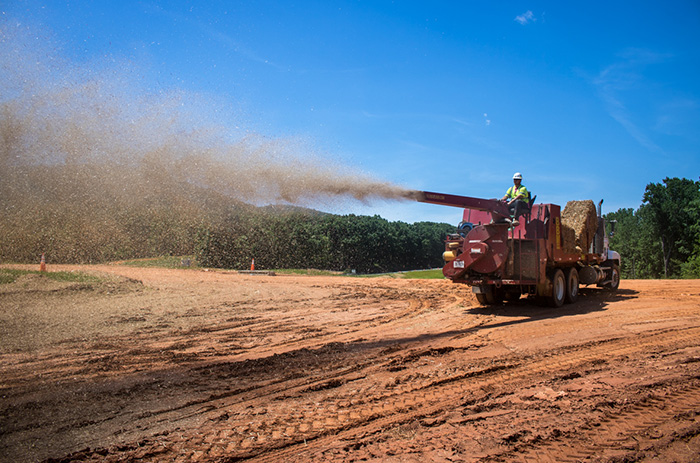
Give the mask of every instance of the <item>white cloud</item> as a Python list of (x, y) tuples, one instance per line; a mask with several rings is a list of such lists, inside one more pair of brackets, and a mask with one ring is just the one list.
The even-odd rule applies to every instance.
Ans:
[(516, 16), (514, 20), (522, 25), (525, 25), (531, 22), (535, 22), (537, 20), (531, 10), (529, 10), (524, 13), (518, 16)]

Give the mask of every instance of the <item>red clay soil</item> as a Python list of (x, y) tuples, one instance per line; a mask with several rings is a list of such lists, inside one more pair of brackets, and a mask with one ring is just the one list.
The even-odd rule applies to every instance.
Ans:
[(58, 283), (33, 275), (0, 286), (0, 462), (124, 461), (229, 462), (548, 462), (700, 462), (700, 280), (668, 281), (623, 281), (616, 294), (595, 288), (582, 289), (578, 302), (558, 309), (540, 307), (525, 299), (493, 308), (480, 308), (469, 288), (441, 280), (248, 275), (219, 271), (145, 269), (117, 266), (49, 267), (49, 271), (78, 269), (104, 276), (100, 283)]

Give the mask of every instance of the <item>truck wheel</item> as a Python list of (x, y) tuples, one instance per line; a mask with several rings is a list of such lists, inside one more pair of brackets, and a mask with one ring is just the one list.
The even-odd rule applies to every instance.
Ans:
[(563, 272), (561, 269), (557, 269), (553, 274), (552, 279), (552, 295), (548, 299), (550, 306), (557, 308), (562, 306), (564, 302), (566, 295), (567, 289), (567, 285), (565, 277)]
[(574, 267), (570, 267), (565, 272), (566, 286), (565, 303), (574, 303), (577, 298), (579, 290), (579, 278), (577, 269)]
[(490, 304), (488, 301), (487, 296), (486, 294), (480, 293), (475, 293), (476, 298), (480, 305), (485, 306)]
[(479, 303), (482, 305), (499, 305), (503, 303), (504, 292), (502, 288), (497, 288), (493, 285), (487, 285), (484, 287), (485, 291), (484, 293), (477, 293), (475, 294)]
[(605, 288), (610, 290), (615, 291), (619, 288), (620, 280), (620, 272), (618, 264), (612, 264), (610, 272), (610, 283), (606, 284)]

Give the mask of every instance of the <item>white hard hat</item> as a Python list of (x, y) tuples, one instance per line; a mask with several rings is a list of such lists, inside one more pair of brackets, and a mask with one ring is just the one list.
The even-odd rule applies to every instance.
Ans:
[(513, 180), (518, 179), (522, 180), (522, 174), (518, 172), (516, 172), (513, 176)]

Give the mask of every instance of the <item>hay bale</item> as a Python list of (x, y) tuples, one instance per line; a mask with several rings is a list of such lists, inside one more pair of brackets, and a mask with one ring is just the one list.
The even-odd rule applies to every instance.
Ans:
[(561, 214), (562, 224), (562, 234), (563, 248), (568, 252), (580, 252), (587, 253), (596, 233), (598, 226), (598, 219), (595, 204), (590, 200), (584, 200), (582, 201), (569, 201), (565, 207)]
[(562, 246), (565, 252), (572, 253), (577, 252), (576, 247), (576, 235), (574, 229), (567, 225), (562, 223), (561, 231), (562, 235)]

